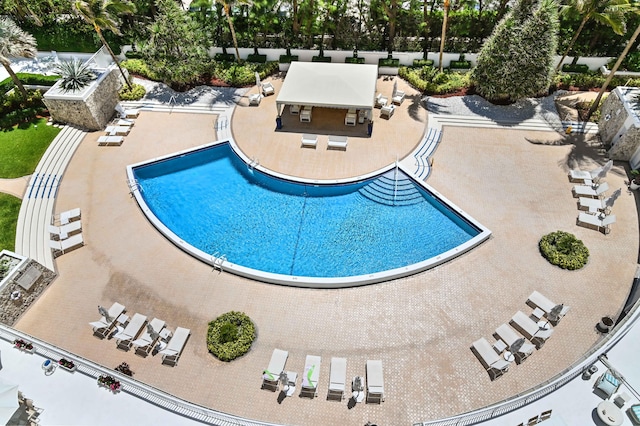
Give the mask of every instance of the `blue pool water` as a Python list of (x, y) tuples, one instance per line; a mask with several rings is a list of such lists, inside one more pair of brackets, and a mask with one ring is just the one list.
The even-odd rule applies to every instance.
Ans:
[(180, 238), (205, 253), (225, 255), (228, 261), (249, 268), (277, 274), (310, 277), (345, 277), (375, 273), (418, 263), (454, 248), (481, 233), (401, 172), (392, 171), (383, 176), (356, 183), (340, 185), (315, 185), (296, 183), (269, 176), (249, 168), (226, 143), (135, 168), (134, 173), (146, 203), (159, 220)]

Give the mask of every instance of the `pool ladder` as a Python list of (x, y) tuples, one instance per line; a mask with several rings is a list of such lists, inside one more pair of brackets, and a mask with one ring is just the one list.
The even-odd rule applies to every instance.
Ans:
[(248, 165), (249, 170), (254, 170), (260, 164), (259, 159), (255, 158), (257, 159), (252, 159)]
[(213, 265), (214, 269), (218, 268), (219, 272), (223, 272), (224, 270), (223, 265), (226, 260), (227, 262), (227, 258), (225, 254), (219, 255), (219, 252), (215, 252), (212, 256), (213, 260)]
[(136, 190), (141, 192), (142, 190), (142, 188), (136, 179), (129, 179), (128, 181), (128, 185), (130, 192), (131, 195), (134, 195), (133, 194)]

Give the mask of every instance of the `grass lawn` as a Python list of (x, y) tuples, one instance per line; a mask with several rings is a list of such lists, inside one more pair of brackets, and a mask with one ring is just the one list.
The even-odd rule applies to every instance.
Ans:
[(21, 199), (8, 194), (0, 193), (0, 251), (3, 249), (14, 251), (15, 247), (16, 230), (17, 226), (18, 215), (21, 203)]
[(47, 120), (43, 118), (35, 120), (31, 123), (15, 127), (9, 131), (0, 132), (0, 178), (15, 178), (27, 175), (32, 174), (46, 149), (61, 129), (46, 125)]

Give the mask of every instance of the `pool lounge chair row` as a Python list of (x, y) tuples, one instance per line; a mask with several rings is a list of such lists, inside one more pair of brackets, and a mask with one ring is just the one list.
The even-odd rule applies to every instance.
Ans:
[[(335, 149), (346, 150), (348, 143), (348, 138), (345, 136), (340, 136), (328, 135), (327, 149)], [(301, 140), (301, 147), (317, 148), (318, 140), (318, 135), (312, 134), (303, 134)]]
[[(80, 219), (81, 212), (79, 208), (63, 212), (59, 216), (57, 221), (60, 225), (49, 224), (49, 230), (50, 235), (49, 246), (53, 251), (55, 255), (60, 255), (84, 245), (82, 233), (82, 227)], [(55, 216), (53, 222), (57, 222)]]
[[(609, 213), (615, 199), (611, 197), (605, 198), (606, 192), (609, 188), (608, 182), (600, 182), (612, 165), (611, 159), (607, 164), (590, 171), (572, 170), (569, 173), (569, 179), (573, 182), (585, 182), (581, 185), (575, 185), (572, 189), (574, 197), (579, 197), (578, 208), (586, 212), (580, 212), (576, 220), (576, 225), (593, 229), (605, 234), (609, 234), (611, 225), (616, 222), (616, 216)], [(619, 190), (613, 194), (617, 197), (619, 194)]]
[[(288, 358), (288, 352), (280, 349), (274, 349), (267, 369), (263, 371), (262, 380), (262, 389), (277, 391), (281, 383), (283, 386), (282, 391), (289, 397), (295, 392), (298, 373), (290, 371), (285, 371), (286, 362)], [(384, 399), (384, 384), (382, 366), (382, 360), (369, 360), (366, 364), (367, 402), (374, 402), (381, 403)], [(314, 398), (318, 395), (318, 382), (320, 377), (321, 357), (313, 355), (306, 355), (304, 371), (302, 375), (300, 396)], [(344, 399), (346, 383), (346, 365), (347, 361), (345, 358), (331, 357), (330, 374), (327, 399), (340, 400)], [(358, 402), (362, 402), (362, 389), (357, 389), (352, 385), (352, 397)]]

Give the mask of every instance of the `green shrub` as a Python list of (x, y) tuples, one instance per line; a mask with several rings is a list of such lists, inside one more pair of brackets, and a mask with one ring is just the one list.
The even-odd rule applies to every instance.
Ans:
[(255, 72), (258, 71), (261, 80), (277, 71), (279, 67), (278, 62), (273, 61), (264, 64), (252, 63), (246, 63), (212, 62), (208, 71), (215, 78), (223, 81), (230, 86), (239, 87), (251, 85), (255, 85)]
[(128, 59), (141, 59), (144, 57), (142, 53), (138, 51), (137, 51), (130, 50), (125, 53), (125, 57)]
[(449, 69), (470, 69), (471, 67), (471, 62), (462, 60), (463, 61), (450, 61)]
[(247, 62), (256, 63), (266, 63), (267, 59), (267, 55), (259, 54), (249, 54), (247, 58)]
[(130, 101), (134, 101), (142, 99), (146, 93), (144, 86), (137, 84), (132, 84), (131, 89), (126, 85), (120, 90), (119, 95), (119, 100)]
[(381, 67), (399, 67), (399, 59), (391, 58), (380, 58), (378, 61), (378, 65)]
[(539, 248), (542, 255), (551, 263), (564, 269), (575, 270), (582, 268), (587, 263), (589, 255), (589, 251), (581, 240), (579, 240), (572, 234), (561, 231), (556, 231), (542, 237), (539, 243)]
[(589, 67), (585, 64), (564, 64), (562, 67), (562, 71), (564, 72), (581, 73), (588, 73), (589, 71)]
[(470, 83), (470, 79), (468, 74), (462, 74), (450, 72), (440, 72), (432, 67), (426, 66), (421, 68), (399, 67), (399, 76), (406, 80), (413, 87), (427, 94), (434, 95), (442, 95), (459, 91), (464, 88), (469, 87)]
[(299, 59), (298, 55), (280, 55), (278, 63), (290, 63), (294, 61), (298, 61)]
[(235, 62), (236, 58), (234, 54), (226, 53), (218, 53), (214, 55), (214, 59), (215, 61), (224, 62)]
[(428, 66), (426, 67), (431, 67), (434, 65), (434, 61), (429, 59), (414, 59), (413, 62), (413, 67), (423, 67)]
[(345, 63), (358, 64), (364, 64), (365, 62), (365, 58), (361, 57), (346, 57), (345, 59)]
[(329, 56), (313, 56), (312, 58), (312, 62), (317, 62), (330, 63), (332, 60), (333, 59)]
[(242, 312), (230, 311), (220, 316), (209, 323), (207, 338), (207, 347), (210, 352), (219, 359), (227, 362), (237, 358), (243, 355), (249, 351), (252, 343), (256, 337), (256, 333), (254, 324), (248, 316)]
[(121, 62), (121, 66), (129, 71), (130, 74), (138, 75), (138, 76), (152, 80), (158, 80), (157, 76), (150, 70), (145, 60), (141, 59), (128, 59)]

